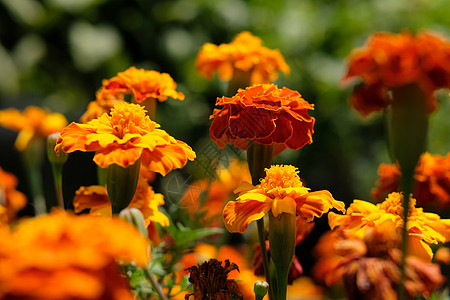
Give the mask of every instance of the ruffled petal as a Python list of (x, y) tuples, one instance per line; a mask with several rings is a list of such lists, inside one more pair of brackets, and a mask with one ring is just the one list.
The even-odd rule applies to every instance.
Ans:
[(244, 233), (247, 229), (249, 225), (252, 221), (261, 219), (270, 210), (271, 206), (271, 200), (263, 195), (259, 194), (252, 194), (254, 198), (259, 196), (260, 200), (233, 201), (228, 202), (225, 207), (223, 211), (223, 218), (225, 226), (229, 232), (235, 232)]

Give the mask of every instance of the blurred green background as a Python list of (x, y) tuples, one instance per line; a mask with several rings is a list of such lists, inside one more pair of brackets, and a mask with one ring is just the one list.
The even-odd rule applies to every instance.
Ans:
[[(0, 108), (15, 107), (21, 109), (28, 105), (44, 106), (66, 115), (69, 121), (77, 121), (95, 95), (103, 80), (111, 77), (133, 65), (139, 67), (169, 73), (178, 84), (178, 90), (186, 95), (185, 102), (171, 99), (159, 105), (157, 121), (173, 136), (190, 144), (196, 151), (200, 151), (209, 134), (209, 120), (216, 98), (225, 95), (226, 84), (215, 78), (210, 81), (200, 77), (195, 70), (196, 55), (203, 44), (207, 42), (218, 44), (230, 42), (237, 33), (247, 30), (260, 37), (268, 48), (279, 48), (291, 69), (290, 77), (282, 76), (275, 83), (300, 92), (307, 101), (316, 105), (312, 114), (316, 119), (314, 143), (298, 151), (287, 151), (276, 157), (276, 162), (293, 164), (299, 168), (301, 176), (312, 190), (327, 189), (339, 200), (349, 203), (355, 198), (370, 200), (370, 191), (377, 177), (377, 168), (380, 163), (390, 161), (385, 142), (384, 120), (382, 114), (363, 119), (348, 105), (349, 88), (344, 88), (338, 84), (346, 69), (346, 58), (353, 48), (362, 46), (368, 36), (377, 31), (399, 32), (406, 29), (416, 32), (423, 29), (432, 30), (450, 38), (450, 6), (448, 0), (379, 0), (375, 1), (345, 0), (264, 1), (258, 0), (187, 0), (165, 1), (119, 0), (0, 0)], [(431, 116), (429, 152), (445, 155), (450, 148), (450, 107), (448, 91), (440, 91), (440, 108)], [(15, 133), (1, 128), (1, 147), (0, 166), (23, 179), (24, 175), (13, 146)], [(64, 192), (70, 196), (78, 186), (90, 184), (95, 178), (95, 169), (88, 164), (75, 163), (73, 157), (66, 167), (66, 178), (77, 183)], [(28, 187), (21, 182), (18, 188), (27, 191)], [(74, 154), (78, 159), (85, 154)]]

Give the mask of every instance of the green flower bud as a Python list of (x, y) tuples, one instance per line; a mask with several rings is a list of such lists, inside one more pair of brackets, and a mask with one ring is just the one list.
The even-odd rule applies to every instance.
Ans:
[(124, 208), (119, 214), (120, 217), (136, 227), (139, 231), (144, 237), (148, 237), (148, 233), (147, 228), (145, 221), (145, 219), (142, 213), (139, 209), (135, 208)]
[(255, 300), (262, 300), (267, 293), (269, 288), (269, 284), (267, 282), (263, 281), (256, 281), (254, 285)]

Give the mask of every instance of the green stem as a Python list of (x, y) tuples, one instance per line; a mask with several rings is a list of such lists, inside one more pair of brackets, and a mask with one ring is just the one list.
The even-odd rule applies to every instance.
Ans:
[(234, 96), (237, 92), (239, 88), (245, 89), (246, 88), (250, 86), (251, 82), (251, 75), (252, 71), (251, 70), (246, 72), (239, 69), (234, 69), (233, 72), (233, 76), (231, 80), (229, 81), (227, 94), (230, 97)]
[(164, 293), (161, 286), (149, 268), (149, 267), (144, 268), (145, 277), (149, 280), (153, 288), (157, 293), (160, 299), (164, 300), (168, 300), (168, 298)]
[(271, 282), (271, 277), (269, 268), (269, 264), (265, 240), (264, 227), (264, 219), (262, 218), (258, 220), (257, 219), (258, 235), (259, 241), (262, 260), (263, 262), (263, 267), (266, 280), (266, 281), (269, 285), (269, 291), (268, 289), (269, 299), (271, 300), (275, 299)]
[(409, 170), (404, 170), (406, 171), (402, 171), (401, 184), (402, 189), (403, 193), (403, 217), (402, 240), (401, 246), (402, 254), (400, 268), (401, 277), (400, 278), (400, 284), (398, 288), (398, 300), (406, 299), (406, 292), (404, 283), (406, 279), (406, 260), (408, 248), (408, 228), (407, 224), (408, 220), (410, 203), (410, 196), (413, 191), (413, 171)]
[(62, 182), (62, 171), (63, 165), (57, 164), (52, 164), (52, 168), (53, 174), (54, 184), (57, 202), (59, 207), (64, 210), (65, 208), (63, 195)]
[(286, 300), (287, 298), (287, 288), (288, 276), (290, 267), (286, 268), (287, 267), (276, 267), (276, 274), (277, 286), (276, 299), (279, 300)]

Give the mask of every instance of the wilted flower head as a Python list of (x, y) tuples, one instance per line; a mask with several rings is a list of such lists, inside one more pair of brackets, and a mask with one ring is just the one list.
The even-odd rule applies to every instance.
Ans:
[[(346, 215), (338, 215), (332, 212), (328, 216), (329, 220), (329, 224), (332, 229), (339, 227), (352, 233), (361, 238), (365, 235), (366, 231), (371, 228), (379, 226), (385, 222), (389, 222), (397, 229), (403, 228), (403, 195), (394, 191), (381, 203), (375, 205), (369, 202), (355, 199), (348, 209)], [(416, 202), (414, 198), (411, 197), (407, 227), (409, 238), (408, 242), (409, 246), (409, 250), (408, 255), (414, 255), (430, 262), (433, 254), (429, 244), (443, 243), (450, 240), (450, 219), (441, 219), (439, 215), (431, 213), (424, 213), (423, 209), (415, 206)]]
[(117, 218), (100, 218), (87, 215), (77, 216), (60, 212), (21, 221), (11, 233), (0, 231), (0, 294), (1, 299), (97, 299), (119, 300), (126, 299), (133, 299), (129, 286), (122, 275), (118, 265), (116, 259), (126, 263), (134, 262), (140, 266), (146, 266), (148, 259), (148, 243), (133, 226)]
[(270, 83), (277, 79), (279, 70), (289, 75), (290, 70), (279, 50), (272, 50), (263, 46), (260, 38), (253, 36), (250, 32), (244, 31), (237, 35), (231, 43), (227, 44), (222, 44), (218, 46), (210, 43), (206, 43), (199, 52), (196, 62), (197, 71), (203, 76), (207, 78), (211, 78), (215, 72), (218, 72), (219, 78), (227, 81), (232, 79), (236, 72), (245, 72), (251, 77), (250, 84), (265, 83)]
[[(450, 153), (444, 157), (440, 155), (435, 155), (425, 152), (421, 157), (415, 170), (414, 179), (414, 195), (419, 206), (435, 206), (441, 209), (445, 209), (450, 207)], [(372, 196), (375, 201), (379, 201), (388, 194), (395, 191), (399, 191), (401, 173), (398, 164), (381, 164), (378, 170), (379, 178), (376, 183), (377, 187), (372, 190)]]
[(399, 34), (385, 33), (377, 33), (371, 36), (364, 47), (356, 49), (350, 55), (348, 71), (344, 78), (344, 83), (357, 78), (363, 82), (356, 87), (351, 99), (351, 103), (363, 116), (383, 109), (391, 103), (387, 91), (392, 88), (403, 86), (413, 83), (419, 85), (427, 97), (427, 107), (429, 113), (435, 110), (437, 105), (433, 92), (438, 89), (450, 87), (450, 42), (444, 38), (430, 32), (424, 32), (414, 35), (409, 32), (404, 32)]
[(45, 140), (48, 135), (62, 130), (67, 124), (66, 118), (61, 113), (51, 113), (48, 109), (44, 109), (34, 106), (27, 106), (22, 112), (14, 108), (10, 108), (0, 111), (0, 126), (10, 129), (19, 133), (15, 142), (15, 146), (20, 152), (26, 149), (34, 138), (38, 138)]
[[(212, 299), (225, 300), (237, 299), (244, 300), (243, 296), (235, 280), (228, 279), (228, 273), (234, 270), (240, 271), (238, 267), (235, 263), (230, 263), (228, 259), (224, 261), (226, 265), (222, 266), (222, 262), (215, 259), (211, 259), (197, 266), (192, 266), (186, 269), (190, 272), (189, 280), (193, 285), (195, 293), (186, 295), (184, 299), (189, 299), (192, 294), (195, 300), (214, 300)], [(234, 298), (230, 295), (233, 293)]]
[(334, 199), (330, 192), (325, 190), (313, 192), (309, 192), (309, 189), (302, 184), (296, 167), (288, 165), (273, 165), (270, 169), (266, 169), (266, 177), (262, 179), (260, 184), (255, 187), (247, 183), (237, 190), (240, 194), (236, 201), (232, 201), (228, 202), (223, 211), (223, 215), (224, 223), (228, 231), (244, 233), (251, 221), (260, 219), (267, 213), (271, 211), (275, 217), (282, 213), (286, 213), (300, 216), (308, 221), (312, 221), (316, 217), (320, 217), (333, 208), (344, 211), (345, 204)]
[(210, 129), (210, 137), (221, 149), (228, 143), (246, 151), (249, 140), (266, 145), (274, 145), (274, 154), (278, 154), (287, 148), (297, 150), (312, 142), (313, 127), (316, 120), (308, 115), (308, 110), (314, 109), (313, 105), (304, 100), (299, 93), (284, 87), (280, 89), (274, 84), (262, 84), (239, 90), (237, 94), (231, 98), (227, 97), (217, 98), (216, 106), (224, 106), (220, 109), (215, 109), (209, 119), (213, 119)]
[(76, 151), (95, 151), (94, 162), (102, 168), (115, 164), (125, 168), (134, 164), (140, 157), (141, 165), (152, 171), (165, 175), (173, 169), (184, 167), (188, 160), (195, 159), (195, 152), (185, 143), (177, 140), (164, 131), (160, 129), (158, 124), (145, 115), (145, 110), (141, 105), (124, 102), (115, 105), (109, 115), (105, 113), (100, 117), (85, 124), (72, 123), (63, 129), (55, 147), (57, 154), (61, 150), (68, 153)]

